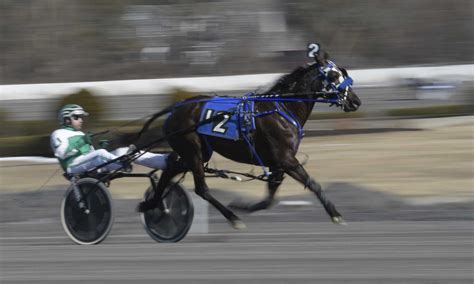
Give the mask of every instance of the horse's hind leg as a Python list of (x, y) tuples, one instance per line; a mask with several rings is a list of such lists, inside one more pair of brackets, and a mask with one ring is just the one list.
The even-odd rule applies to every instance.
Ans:
[(154, 197), (153, 199), (145, 200), (139, 203), (137, 207), (137, 212), (144, 212), (155, 208), (156, 204), (160, 201), (159, 198), (164, 190), (169, 184), (172, 179), (179, 174), (186, 171), (185, 167), (181, 160), (171, 162), (167, 168), (163, 171), (158, 181), (155, 191)]
[(158, 182), (157, 187), (158, 189), (162, 189), (166, 188), (171, 180), (176, 176), (181, 173), (187, 172), (187, 168), (185, 164), (182, 159), (176, 157), (171, 159), (174, 159), (170, 161), (169, 160), (167, 169), (163, 171)]
[(249, 212), (253, 212), (261, 210), (265, 210), (273, 204), (275, 195), (277, 191), (283, 180), (284, 172), (281, 170), (272, 170), (270, 169), (272, 173), (269, 177), (268, 186), (268, 193), (267, 197), (263, 200), (256, 203), (251, 204), (239, 201), (234, 201), (229, 204), (230, 207), (238, 209), (244, 211)]
[(318, 183), (310, 177), (302, 165), (294, 158), (287, 163), (284, 168), (286, 173), (298, 181), (303, 184), (308, 188), (316, 195), (326, 211), (329, 215), (333, 223), (337, 224), (346, 225), (340, 213), (336, 209), (334, 204), (325, 196), (319, 183)]
[(191, 167), (193, 173), (195, 185), (195, 192), (205, 200), (212, 204), (216, 209), (220, 211), (223, 216), (229, 221), (234, 229), (245, 229), (246, 225), (230, 210), (213, 197), (210, 193), (207, 185), (205, 181), (204, 169), (203, 168), (202, 163), (197, 162)]

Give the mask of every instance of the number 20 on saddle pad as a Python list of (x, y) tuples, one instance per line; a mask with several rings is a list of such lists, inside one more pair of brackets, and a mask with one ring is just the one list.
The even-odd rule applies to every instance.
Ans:
[(255, 129), (255, 118), (253, 114), (254, 105), (254, 101), (239, 98), (215, 97), (207, 102), (202, 109), (200, 117), (200, 121), (201, 121), (211, 118), (224, 112), (228, 112), (232, 114), (223, 115), (221, 119), (208, 123), (199, 126), (197, 130), (198, 133), (209, 136), (213, 136), (233, 140), (239, 140), (242, 135), (246, 135), (251, 131)]

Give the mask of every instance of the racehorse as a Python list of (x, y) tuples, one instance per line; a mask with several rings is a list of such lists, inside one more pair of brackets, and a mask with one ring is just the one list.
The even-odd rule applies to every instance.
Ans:
[[(337, 211), (335, 206), (324, 194), (320, 184), (310, 177), (296, 157), (301, 136), (301, 128), (296, 127), (295, 123), (303, 127), (311, 113), (315, 102), (315, 98), (322, 97), (331, 90), (335, 90), (336, 97), (339, 98), (339, 106), (346, 112), (355, 111), (360, 107), (361, 101), (351, 88), (352, 80), (345, 69), (339, 67), (330, 61), (327, 53), (319, 53), (314, 57), (315, 62), (300, 67), (279, 79), (264, 95), (285, 94), (293, 94), (290, 101), (282, 101), (279, 105), (283, 113), (293, 117), (295, 122), (285, 118), (282, 112), (272, 112), (277, 104), (271, 100), (255, 101), (255, 112), (266, 112), (270, 114), (255, 118), (255, 130), (248, 135), (253, 144), (255, 151), (250, 151), (247, 143), (241, 139), (236, 141), (215, 137), (206, 137), (194, 131), (189, 132), (178, 135), (170, 135), (182, 129), (187, 129), (199, 123), (202, 106), (201, 102), (213, 97), (205, 96), (199, 96), (189, 99), (173, 110), (167, 120), (163, 128), (165, 135), (169, 135), (167, 141), (172, 148), (180, 157), (175, 163), (171, 163), (161, 176), (156, 190), (161, 193), (174, 176), (184, 171), (190, 170), (193, 174), (196, 194), (211, 203), (231, 224), (236, 229), (242, 229), (247, 226), (226, 206), (222, 204), (211, 195), (205, 180), (205, 170), (204, 165), (211, 157), (213, 150), (225, 157), (238, 162), (257, 165), (262, 164), (269, 169), (268, 184), (268, 195), (261, 201), (253, 204), (237, 203), (228, 206), (250, 212), (266, 209), (272, 204), (276, 193), (286, 174), (298, 181), (315, 194), (332, 220), (336, 224), (345, 224), (341, 214)], [(137, 208), (140, 213), (156, 207), (159, 199), (154, 198), (141, 202)], [(343, 81), (349, 78), (351, 82), (341, 88), (335, 87)], [(146, 130), (153, 118), (147, 122), (142, 132)], [(255, 152), (260, 158), (258, 163), (255, 158)], [(155, 193), (155, 198), (161, 194)]]

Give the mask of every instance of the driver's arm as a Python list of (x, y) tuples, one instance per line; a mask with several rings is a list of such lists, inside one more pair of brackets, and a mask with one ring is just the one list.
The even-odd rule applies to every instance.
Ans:
[(75, 155), (80, 151), (74, 147), (70, 147), (68, 138), (63, 138), (57, 135), (55, 135), (52, 139), (51, 143), (53, 148), (55, 157), (59, 158), (60, 159), (64, 159), (71, 156)]

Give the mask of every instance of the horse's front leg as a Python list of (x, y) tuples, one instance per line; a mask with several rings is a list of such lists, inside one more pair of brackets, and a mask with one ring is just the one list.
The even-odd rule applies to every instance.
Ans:
[(298, 162), (296, 158), (292, 158), (287, 160), (284, 167), (285, 172), (296, 180), (303, 184), (307, 188), (308, 188), (316, 195), (326, 211), (329, 215), (333, 223), (342, 225), (346, 224), (341, 215), (336, 209), (334, 204), (326, 197), (322, 190), (321, 185), (311, 178), (306, 171), (302, 165)]
[(270, 207), (274, 202), (274, 198), (276, 193), (284, 178), (284, 172), (281, 170), (275, 170), (269, 169), (273, 173), (269, 176), (268, 185), (268, 194), (265, 199), (256, 203), (251, 203), (251, 204), (237, 200), (233, 201), (228, 205), (232, 208), (236, 208), (236, 209), (248, 212), (253, 212), (266, 209)]

